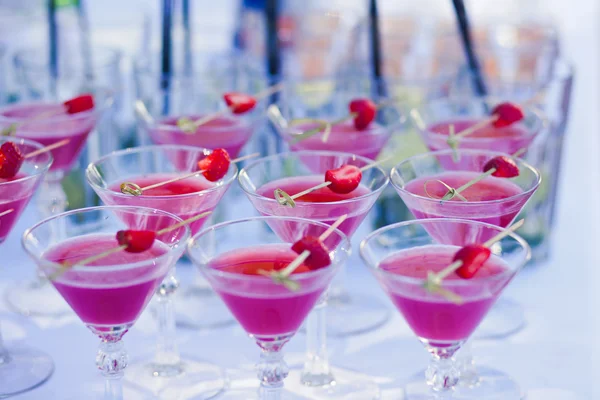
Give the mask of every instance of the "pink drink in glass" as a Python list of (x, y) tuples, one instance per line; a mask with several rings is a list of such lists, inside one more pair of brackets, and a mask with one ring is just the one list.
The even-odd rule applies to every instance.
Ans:
[[(0, 217), (0, 243), (2, 243), (8, 235), (32, 196), (37, 185), (32, 186), (26, 182), (21, 183), (17, 182), (20, 179), (25, 178), (25, 175), (20, 174), (11, 179), (0, 179), (0, 214), (12, 209), (13, 211)], [(2, 185), (9, 182), (13, 182), (9, 189), (8, 185)]]
[[(133, 325), (151, 298), (159, 284), (164, 279), (169, 267), (166, 260), (162, 262), (151, 262), (138, 268), (111, 270), (111, 266), (122, 266), (157, 259), (169, 251), (165, 246), (156, 241), (152, 249), (141, 253), (118, 252), (102, 259), (66, 272), (53, 282), (54, 286), (86, 325), (98, 328), (124, 325), (129, 327)], [(103, 252), (118, 246), (114, 235), (96, 234), (67, 240), (47, 250), (41, 258), (58, 263), (67, 262), (72, 263)], [(99, 269), (95, 272), (86, 271), (79, 273), (78, 269), (103, 265), (106, 272)]]
[[(466, 136), (459, 138), (458, 147), (468, 149), (491, 150), (508, 154), (513, 154), (522, 149), (528, 149), (541, 127), (529, 128), (522, 123), (516, 123), (505, 127), (497, 128), (490, 124), (485, 127), (476, 130), (472, 133)], [(427, 127), (423, 134), (424, 140), (431, 151), (450, 149), (450, 147), (447, 142), (450, 130), (450, 126), (454, 125), (455, 133), (458, 133), (482, 121), (481, 119), (459, 119), (435, 123)]]
[[(98, 191), (98, 194), (104, 203), (111, 205), (125, 205), (155, 208), (174, 214), (185, 220), (206, 211), (212, 211), (218, 204), (224, 192), (223, 190), (210, 190), (216, 187), (215, 183), (208, 181), (202, 176), (197, 176), (174, 182), (146, 191), (140, 197), (121, 193), (120, 188), (121, 182), (110, 185), (107, 191)], [(164, 173), (134, 178), (126, 179), (143, 187), (162, 182), (181, 176), (184, 172), (178, 174), (172, 173)], [(208, 217), (190, 223), (191, 233), (196, 233), (202, 226)], [(161, 229), (165, 227), (158, 224), (151, 229)], [(172, 223), (165, 220), (166, 224)]]
[[(291, 291), (282, 285), (274, 284), (270, 277), (247, 282), (243, 285), (213, 284), (213, 287), (229, 308), (244, 329), (250, 334), (259, 338), (290, 336), (296, 332), (329, 283), (329, 279), (322, 279), (322, 283), (315, 279), (310, 283), (304, 282), (298, 291)], [(209, 262), (208, 268), (230, 273), (262, 277), (258, 271), (270, 271), (282, 269), (295, 259), (298, 255), (290, 249), (290, 244), (274, 244), (236, 250), (224, 253)], [(292, 275), (297, 275), (311, 270), (302, 264)]]
[[(177, 127), (177, 120), (182, 117), (170, 117), (162, 120), (156, 125), (149, 128), (150, 136), (154, 144), (170, 144), (185, 145), (212, 149), (223, 148), (227, 150), (231, 158), (235, 158), (249, 139), (253, 132), (253, 126), (252, 121), (236, 116), (222, 116), (208, 122), (198, 127), (195, 133), (186, 133)], [(193, 121), (205, 116), (203, 115), (184, 116)]]
[(54, 161), (49, 171), (69, 171), (85, 144), (87, 138), (97, 122), (97, 110), (91, 110), (75, 114), (68, 114), (62, 104), (29, 103), (10, 106), (0, 111), (0, 129), (6, 128), (12, 124), (17, 124), (15, 136), (36, 141), (44, 146), (51, 145), (65, 139), (70, 139), (67, 144), (51, 151)]
[[(471, 280), (464, 280), (454, 273), (445, 279), (449, 284), (448, 289), (462, 297), (463, 303), (458, 305), (441, 296), (427, 292), (420, 284), (414, 284), (395, 282), (390, 278), (380, 274), (379, 278), (386, 291), (411, 328), (419, 338), (426, 341), (449, 345), (467, 339), (474, 331), (495, 301), (510, 278), (510, 269), (504, 261), (496, 256), (492, 256)], [(425, 280), (428, 271), (439, 272), (450, 264), (459, 246), (429, 245), (400, 251), (386, 257), (377, 268), (400, 276)], [(497, 275), (498, 279), (488, 279)], [(454, 281), (456, 286), (451, 285)]]
[[(372, 192), (362, 184), (349, 194), (336, 194), (327, 187), (322, 188), (296, 199), (296, 207), (292, 208), (282, 206), (276, 202), (266, 202), (253, 197), (249, 197), (256, 209), (264, 215), (290, 216), (319, 221), (330, 224), (336, 221), (341, 216), (347, 213), (348, 217), (338, 228), (348, 236), (352, 235), (358, 227), (371, 207), (372, 201), (368, 199), (356, 199)], [(257, 194), (266, 198), (274, 199), (274, 190), (279, 188), (287, 192), (290, 196), (317, 185), (323, 182), (323, 176), (312, 175), (284, 178), (276, 180), (264, 185), (257, 189)], [(293, 232), (289, 227), (281, 226), (277, 228), (278, 233), (286, 229)]]
[(323, 132), (299, 141), (294, 141), (294, 137), (303, 132), (310, 130), (319, 126), (319, 123), (306, 123), (295, 125), (286, 134), (286, 140), (288, 140), (293, 151), (304, 150), (327, 150), (344, 152), (359, 155), (371, 159), (375, 159), (379, 154), (388, 141), (391, 135), (391, 129), (383, 126), (374, 122), (370, 124), (366, 130), (358, 131), (351, 120), (340, 124), (333, 125), (329, 136), (326, 142), (322, 142)]

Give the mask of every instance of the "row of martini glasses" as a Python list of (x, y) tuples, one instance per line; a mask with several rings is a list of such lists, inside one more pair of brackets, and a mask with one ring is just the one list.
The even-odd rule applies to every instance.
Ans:
[[(239, 179), (242, 187), (247, 193), (254, 206), (264, 215), (291, 215), (330, 223), (344, 217), (339, 227), (344, 233), (352, 234), (387, 183), (387, 173), (368, 159), (345, 153), (307, 151), (274, 156), (254, 162), (241, 171)], [(217, 175), (212, 188), (198, 187), (202, 177), (187, 175), (187, 179), (180, 179), (182, 172), (196, 172), (199, 168), (208, 169), (215, 168), (219, 169), (223, 161), (217, 153), (177, 146), (156, 146), (130, 151), (118, 152), (90, 165), (87, 172), (88, 180), (106, 204), (120, 204), (124, 201), (136, 201), (135, 205), (147, 205), (140, 202), (149, 198), (155, 202), (160, 202), (160, 207), (153, 203), (153, 207), (180, 214), (190, 210), (184, 206), (194, 198), (211, 199), (210, 194), (217, 191), (219, 187), (226, 189), (229, 184), (223, 185), (223, 178), (232, 171), (228, 169)], [(427, 189), (427, 183), (441, 183), (444, 189), (451, 178), (456, 182), (455, 187), (472, 179), (473, 175), (481, 174), (483, 166), (493, 159), (504, 157), (497, 153), (463, 150), (450, 150), (431, 154), (431, 158), (415, 169), (420, 173), (428, 167), (434, 168), (428, 180), (410, 190), (407, 182), (419, 179), (415, 171), (403, 178), (402, 173), (407, 167), (401, 164), (392, 171), (392, 181), (401, 194), (405, 191), (418, 199), (423, 199), (423, 210), (435, 215), (432, 204), (452, 210), (456, 207), (463, 212), (470, 207), (474, 207), (470, 211), (476, 211), (473, 219), (488, 218), (494, 223), (503, 227), (510, 223), (539, 184), (539, 174), (531, 167), (519, 161), (509, 163), (520, 171), (515, 177), (515, 183), (511, 184), (497, 182), (495, 177), (485, 176), (464, 189), (459, 197), (464, 198), (474, 196), (474, 200), (455, 203), (455, 197), (444, 200), (440, 195), (431, 195), (432, 188)], [(341, 174), (340, 181), (348, 179), (344, 172), (336, 169), (341, 165), (363, 170), (355, 185), (350, 191), (340, 190), (333, 191), (325, 185), (302, 196), (296, 196), (297, 204), (293, 207), (283, 204), (274, 193), (274, 189), (280, 189), (290, 193), (298, 193), (322, 181), (322, 174), (327, 171), (326, 179), (330, 182), (337, 179), (336, 174)], [(467, 235), (463, 229), (448, 228), (448, 224), (439, 220), (426, 230), (431, 237), (440, 243), (455, 245), (463, 239), (471, 241), (481, 241), (489, 238), (490, 234), (481, 233), (477, 236)], [(497, 295), (499, 287), (483, 306), (477, 307), (477, 312), (470, 325), (472, 329), (463, 330), (464, 334), (459, 343), (467, 338)], [(280, 387), (281, 379), (273, 386), (271, 380), (283, 376), (284, 367), (276, 366), (276, 371), (263, 376), (263, 393)], [(272, 222), (268, 224), (279, 240), (289, 236), (295, 231), (289, 224)], [(439, 390), (450, 389), (455, 382), (451, 375), (451, 368), (444, 368), (450, 375), (443, 379), (435, 379), (436, 374), (430, 371), (433, 386)], [(126, 178), (143, 192), (135, 196), (120, 188)], [(121, 347), (115, 349), (101, 349), (101, 353), (111, 357), (123, 358)], [(226, 303), (240, 322), (249, 318), (226, 300)], [(69, 230), (62, 221), (49, 232), (59, 232), (59, 236)], [(73, 302), (78, 305), (85, 301), (66, 298), (85, 323), (87, 322)], [(106, 343), (117, 339), (104, 336), (103, 330), (93, 325), (94, 330), (99, 333)], [(356, 107), (358, 115), (354, 116), (355, 128), (359, 129), (355, 122), (365, 116), (360, 111), (364, 104)], [(291, 335), (280, 332), (269, 332), (282, 339), (282, 345)], [(327, 390), (339, 391), (343, 389), (343, 385), (336, 381), (336, 385), (329, 385)], [(435, 354), (439, 358), (449, 358), (453, 354), (446, 348), (442, 354)], [(108, 330), (124, 333), (130, 323), (119, 323), (126, 328)], [(324, 125), (322, 134), (333, 134), (333, 130)], [(424, 334), (423, 338), (428, 342), (440, 339)], [(248, 328), (246, 329), (257, 338), (265, 336)], [(200, 167), (196, 163), (202, 157), (209, 161)], [(118, 217), (129, 224), (136, 218)], [(266, 360), (266, 368), (273, 367), (275, 362)], [(421, 206), (408, 206), (417, 214)], [(329, 370), (325, 372), (329, 378), (329, 384), (334, 382)], [(142, 189), (162, 182), (163, 184), (148, 189), (146, 193)], [(139, 153), (149, 152), (151, 156), (140, 158)], [(304, 168), (302, 173), (293, 173), (294, 168)], [(418, 164), (416, 160), (408, 159), (408, 165)], [(169, 171), (154, 171), (166, 165)], [(79, 246), (89, 255), (89, 246)], [(412, 328), (419, 334), (420, 329), (411, 323)], [(203, 174), (210, 181), (215, 176)], [(197, 213), (201, 211), (199, 205), (194, 205)], [(455, 350), (461, 345), (454, 344), (450, 347)], [(449, 346), (438, 344), (436, 348), (444, 348)], [(356, 393), (356, 384), (352, 384), (352, 391)], [(140, 174), (135, 168), (142, 168), (144, 172)], [(197, 151), (192, 156), (185, 152)], [(370, 182), (366, 185), (361, 185), (360, 181)], [(418, 191), (425, 189), (427, 196)], [(375, 116), (366, 122), (367, 127)], [(486, 209), (490, 215), (478, 209)], [(523, 114), (518, 124), (525, 119)], [(120, 367), (115, 376), (121, 374)], [(215, 286), (209, 275), (209, 282)], [(456, 176), (446, 176), (451, 172)], [(158, 193), (150, 193), (158, 188)], [(97, 223), (92, 231), (97, 231)], [(63, 241), (65, 237), (54, 240)], [(193, 193), (197, 196), (185, 196)], [(116, 365), (109, 361), (107, 365)], [(133, 158), (126, 160), (133, 153)], [(98, 360), (106, 359), (103, 355)], [(345, 182), (337, 182), (343, 186)], [(162, 291), (170, 291), (163, 287)], [(67, 272), (64, 279), (71, 273)], [(313, 297), (314, 302), (319, 296)], [(56, 279), (55, 286), (59, 288)], [(59, 289), (65, 298), (67, 296)], [(107, 374), (114, 372), (106, 370)]]

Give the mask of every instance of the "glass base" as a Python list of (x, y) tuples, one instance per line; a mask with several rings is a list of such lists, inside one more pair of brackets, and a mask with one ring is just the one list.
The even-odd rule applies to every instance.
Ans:
[(474, 334), (474, 339), (503, 339), (519, 332), (527, 325), (523, 308), (519, 302), (503, 297), (496, 302), (490, 310)]
[(169, 367), (159, 366), (146, 362), (138, 362), (127, 367), (125, 378), (127, 384), (145, 391), (150, 391), (159, 398), (163, 398), (203, 400), (211, 399), (222, 394), (228, 384), (224, 370), (216, 365), (196, 360), (186, 359), (179, 364)]
[(506, 400), (520, 400), (526, 398), (518, 384), (510, 377), (501, 371), (483, 366), (476, 366), (477, 376), (475, 380), (469, 379), (462, 380), (462, 377), (454, 391), (453, 399), (462, 399), (466, 400), (473, 399)]
[(8, 397), (32, 390), (40, 386), (50, 378), (54, 371), (54, 364), (51, 358), (46, 354), (37, 350), (23, 347), (7, 348), (10, 359), (9, 361), (0, 365), (0, 398)]
[[(361, 377), (359, 373), (338, 369), (333, 370), (334, 382), (328, 385), (312, 387), (306, 386), (298, 390), (299, 393), (313, 399), (332, 399), (355, 400), (377, 400), (381, 398), (381, 393), (378, 385), (371, 380)], [(295, 373), (291, 373), (287, 379), (295, 379)]]
[(176, 316), (176, 323), (178, 327), (192, 329), (213, 329), (225, 327), (235, 324), (235, 321), (221, 299), (210, 288), (197, 285), (196, 284), (179, 291), (174, 298), (174, 305)]
[(327, 309), (327, 335), (331, 337), (344, 337), (367, 333), (376, 330), (387, 322), (391, 315), (390, 310), (385, 304), (375, 297), (367, 295), (354, 293), (350, 294), (345, 293), (335, 294), (332, 293), (328, 298)]
[[(258, 393), (258, 389), (246, 388), (248, 389), (236, 389), (228, 390), (221, 396), (219, 396), (218, 400), (262, 400)], [(304, 397), (284, 389), (277, 397), (267, 397), (267, 399), (288, 400), (312, 400), (312, 398)]]
[(50, 283), (40, 280), (20, 283), (7, 289), (5, 296), (7, 304), (16, 312), (26, 316), (46, 316), (57, 317), (67, 315), (73, 312), (62, 297)]

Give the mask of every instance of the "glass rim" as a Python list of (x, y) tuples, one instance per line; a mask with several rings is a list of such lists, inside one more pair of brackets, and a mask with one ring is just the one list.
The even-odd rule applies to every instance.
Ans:
[[(540, 132), (548, 123), (548, 119), (539, 108), (534, 104), (526, 104), (523, 108), (526, 112), (534, 116), (534, 126), (522, 137), (529, 138), (535, 138)], [(426, 102), (418, 107), (413, 108), (413, 110), (427, 111), (433, 106), (440, 104), (461, 104), (465, 102), (465, 97), (447, 96), (438, 97)], [(505, 138), (511, 138), (514, 136), (502, 135), (504, 136), (484, 137), (466, 136), (459, 139), (462, 141), (472, 143), (482, 143)], [(477, 97), (469, 98), (469, 103), (476, 102), (482, 102), (487, 105), (490, 105), (501, 101), (501, 96), (489, 95), (482, 98)], [(447, 137), (449, 136), (438, 132), (434, 132), (428, 127), (432, 124), (440, 124), (440, 120), (429, 124), (423, 129), (419, 128), (419, 131), (428, 136), (439, 138)], [(541, 93), (543, 87), (534, 87), (536, 93)], [(477, 116), (471, 119), (479, 120), (481, 117)], [(469, 116), (465, 116), (464, 119), (469, 119)], [(421, 112), (421, 116), (425, 113)]]
[(97, 170), (96, 165), (103, 162), (111, 159), (133, 154), (170, 149), (177, 151), (185, 151), (203, 153), (206, 155), (206, 151), (214, 152), (214, 149), (209, 149), (201, 147), (182, 145), (149, 145), (123, 149), (114, 151), (103, 156), (94, 161), (89, 163), (85, 170), (86, 180), (94, 190), (98, 190), (102, 192), (108, 192), (117, 197), (122, 198), (130, 198), (134, 197), (141, 198), (158, 198), (167, 200), (174, 199), (180, 199), (190, 197), (196, 197), (200, 194), (206, 194), (215, 192), (220, 189), (227, 188), (237, 177), (239, 171), (236, 163), (230, 163), (228, 174), (232, 167), (234, 168), (233, 172), (228, 179), (221, 179), (222, 185), (215, 185), (207, 189), (191, 193), (174, 195), (160, 196), (152, 196), (144, 195), (134, 196), (114, 191), (108, 188), (104, 188), (96, 184), (92, 178), (92, 174), (100, 176), (92, 171), (92, 169)]
[[(246, 275), (233, 272), (229, 272), (220, 270), (206, 266), (194, 253), (194, 247), (200, 237), (221, 229), (226, 228), (232, 225), (241, 224), (252, 222), (283, 221), (297, 222), (319, 226), (327, 230), (331, 226), (322, 222), (304, 218), (268, 215), (270, 216), (257, 216), (222, 222), (208, 227), (204, 227), (187, 241), (186, 249), (186, 253), (195, 265), (203, 271), (209, 271), (210, 274), (223, 278), (255, 282), (265, 282), (268, 277), (256, 275)], [(339, 268), (339, 265), (335, 266), (331, 263), (329, 266), (310, 271), (293, 275), (299, 282), (324, 274), (334, 268)], [(338, 227), (332, 232), (339, 236), (342, 241), (336, 247), (344, 247), (348, 249), (347, 253), (349, 256), (351, 249), (351, 243), (346, 234), (342, 232)], [(293, 244), (282, 241), (283, 244)]]
[[(28, 175), (22, 178), (17, 179), (10, 181), (0, 182), (0, 188), (4, 185), (8, 186), (11, 184), (16, 184), (28, 181), (28, 180), (42, 176), (47, 173), (54, 161), (51, 151), (47, 151), (39, 155), (46, 155), (48, 158), (41, 168), (36, 168), (33, 174)], [(13, 142), (13, 143), (22, 144), (33, 147), (38, 150), (47, 147), (33, 140), (16, 136), (0, 136), (0, 143)]]
[[(47, 54), (47, 48), (39, 46), (28, 46), (17, 49), (14, 53), (13, 58), (14, 62), (21, 65), (28, 70), (42, 71), (48, 71), (49, 61), (44, 58), (36, 57), (34, 56), (41, 54)], [(123, 53), (120, 48), (96, 44), (92, 44), (92, 50), (98, 60), (97, 56), (98, 52), (107, 57), (99, 57), (103, 59), (101, 63), (92, 64), (92, 70), (99, 70), (112, 65), (117, 65), (123, 59)]]
[[(260, 158), (250, 163), (240, 170), (237, 178), (239, 185), (246, 194), (254, 198), (271, 203), (275, 203), (279, 204), (276, 199), (269, 198), (257, 193), (256, 191), (250, 191), (241, 180), (242, 175), (247, 176), (250, 181), (247, 171), (257, 166), (278, 159), (282, 159), (293, 156), (299, 158), (304, 155), (309, 156), (328, 156), (335, 157), (344, 156), (353, 159), (363, 161), (366, 165), (375, 163), (377, 161), (351, 153), (321, 150), (316, 151), (308, 150), (300, 150), (280, 153)], [(338, 205), (347, 204), (369, 198), (374, 195), (379, 196), (381, 192), (385, 189), (390, 181), (390, 175), (378, 165), (372, 168), (380, 171), (385, 179), (383, 183), (377, 189), (373, 190), (366, 194), (349, 199), (334, 201), (325, 203), (309, 202), (297, 202), (301, 204), (311, 205), (315, 204)], [(298, 177), (310, 175), (298, 175)], [(269, 181), (272, 182), (276, 179)]]
[[(151, 215), (161, 214), (179, 223), (184, 222), (181, 218), (171, 213), (158, 209), (148, 207), (134, 206), (103, 205), (72, 210), (49, 217), (42, 220), (25, 230), (21, 238), (21, 244), (27, 254), (39, 264), (59, 269), (64, 268), (61, 264), (43, 259), (34, 253), (27, 242), (30, 235), (37, 229), (52, 221), (78, 214), (100, 211), (130, 211), (140, 213), (140, 211)], [(85, 266), (75, 265), (69, 268), (69, 271), (84, 272), (110, 272), (131, 270), (146, 265), (152, 260), (161, 261), (169, 257), (174, 249), (167, 244), (169, 250), (160, 256), (150, 259), (124, 265), (103, 265)], [(185, 224), (176, 229), (184, 229), (182, 237), (178, 239), (176, 245), (184, 245), (191, 238), (191, 231), (188, 224)]]
[[(476, 155), (489, 155), (490, 159), (499, 156), (507, 157), (516, 162), (520, 169), (523, 167), (532, 172), (536, 179), (532, 187), (520, 193), (500, 199), (483, 201), (452, 202), (452, 206), (466, 207), (499, 204), (522, 197), (529, 196), (533, 194), (539, 186), (542, 178), (539, 171), (521, 158), (511, 156), (505, 153), (490, 150), (468, 149), (459, 149), (455, 150), (450, 149), (426, 152), (405, 159), (397, 164), (391, 169), (390, 176), (390, 180), (392, 185), (396, 190), (406, 194), (413, 198), (426, 201), (439, 203), (441, 199), (436, 199), (415, 194), (396, 183), (394, 176), (402, 177), (398, 171), (399, 167), (417, 160), (429, 157), (437, 157), (438, 155), (447, 156), (452, 156), (454, 152), (458, 153)], [(445, 172), (466, 172), (463, 170), (450, 170)], [(410, 182), (418, 178), (416, 178), (409, 181)], [(468, 172), (475, 172), (473, 171), (465, 171)]]
[[(359, 246), (359, 253), (361, 258), (370, 270), (381, 272), (386, 276), (396, 281), (413, 285), (421, 285), (427, 280), (424, 278), (416, 278), (393, 273), (379, 268), (379, 265), (374, 265), (367, 259), (366, 250), (368, 243), (388, 231), (409, 226), (428, 224), (441, 223), (463, 224), (476, 225), (494, 230), (499, 233), (507, 229), (495, 225), (478, 221), (474, 221), (456, 218), (426, 218), (399, 222), (380, 228), (372, 232), (363, 239)], [(444, 280), (444, 287), (462, 287), (480, 284), (504, 279), (519, 272), (523, 267), (531, 258), (531, 249), (526, 240), (514, 232), (510, 232), (506, 237), (516, 241), (524, 252), (524, 257), (519, 261), (518, 265), (514, 268), (495, 275), (474, 279)], [(462, 246), (454, 245), (448, 245), (457, 247), (457, 251)], [(424, 246), (414, 246), (413, 248)]]

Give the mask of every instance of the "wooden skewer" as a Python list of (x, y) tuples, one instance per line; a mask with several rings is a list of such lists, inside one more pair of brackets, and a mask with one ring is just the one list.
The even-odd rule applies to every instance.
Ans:
[(64, 139), (60, 141), (48, 146), (42, 148), (32, 152), (24, 156), (24, 158), (31, 158), (43, 153), (50, 151), (63, 146), (69, 143), (71, 139)]
[(0, 217), (6, 216), (7, 215), (13, 212), (15, 210), (13, 209), (10, 209), (6, 210), (2, 212), (0, 212)]

